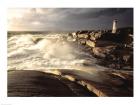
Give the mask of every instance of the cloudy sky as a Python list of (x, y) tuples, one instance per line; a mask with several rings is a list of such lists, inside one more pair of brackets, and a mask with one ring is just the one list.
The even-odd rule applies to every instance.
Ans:
[(8, 30), (13, 31), (69, 31), (73, 30), (92, 29), (111, 29), (113, 19), (117, 19), (118, 21), (118, 27), (134, 26), (133, 25), (133, 9), (131, 8), (24, 8), (20, 9), (16, 8), (9, 8), (8, 11)]

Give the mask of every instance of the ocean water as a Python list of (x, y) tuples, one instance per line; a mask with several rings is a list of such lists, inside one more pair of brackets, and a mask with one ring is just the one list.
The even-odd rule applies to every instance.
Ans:
[[(104, 70), (107, 68), (98, 65), (97, 62), (98, 60), (91, 55), (86, 49), (84, 46), (80, 45), (75, 41), (67, 41), (64, 37), (67, 35), (65, 34), (23, 34), (19, 35), (13, 35), (9, 37), (8, 38), (8, 70), (37, 70), (45, 72), (53, 73), (54, 74), (61, 75), (62, 71), (64, 73), (70, 73), (84, 79), (92, 80), (93, 78), (98, 77), (98, 71), (100, 70)], [(97, 78), (98, 80), (96, 81), (101, 81)], [(66, 77), (70, 78), (69, 76)]]

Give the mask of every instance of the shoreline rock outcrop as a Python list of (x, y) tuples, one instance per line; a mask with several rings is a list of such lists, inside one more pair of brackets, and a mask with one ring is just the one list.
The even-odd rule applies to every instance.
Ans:
[(105, 66), (109, 67), (110, 68), (116, 69), (133, 70), (133, 29), (131, 28), (122, 28), (117, 30), (117, 33), (111, 33), (111, 31), (110, 30), (106, 31), (100, 31), (102, 30), (97, 31), (93, 30), (94, 31), (78, 31), (71, 34), (70, 35), (72, 39), (75, 39), (72, 41), (76, 41), (80, 44), (89, 47), (91, 50), (93, 56), (100, 59), (100, 60), (99, 64)]

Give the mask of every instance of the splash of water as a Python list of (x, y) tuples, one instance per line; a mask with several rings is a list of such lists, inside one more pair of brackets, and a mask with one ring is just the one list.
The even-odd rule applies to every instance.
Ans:
[(94, 62), (90, 55), (84, 52), (77, 48), (76, 43), (75, 45), (66, 41), (61, 38), (57, 36), (53, 36), (30, 35), (16, 35), (14, 36), (9, 38), (8, 41), (8, 69), (38, 69), (55, 68), (68, 68), (75, 65), (82, 65), (86, 63), (92, 63)]

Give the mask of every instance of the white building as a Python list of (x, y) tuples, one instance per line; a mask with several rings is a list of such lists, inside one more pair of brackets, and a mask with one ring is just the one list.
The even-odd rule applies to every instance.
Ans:
[(117, 29), (117, 19), (113, 20), (112, 33), (116, 33)]

